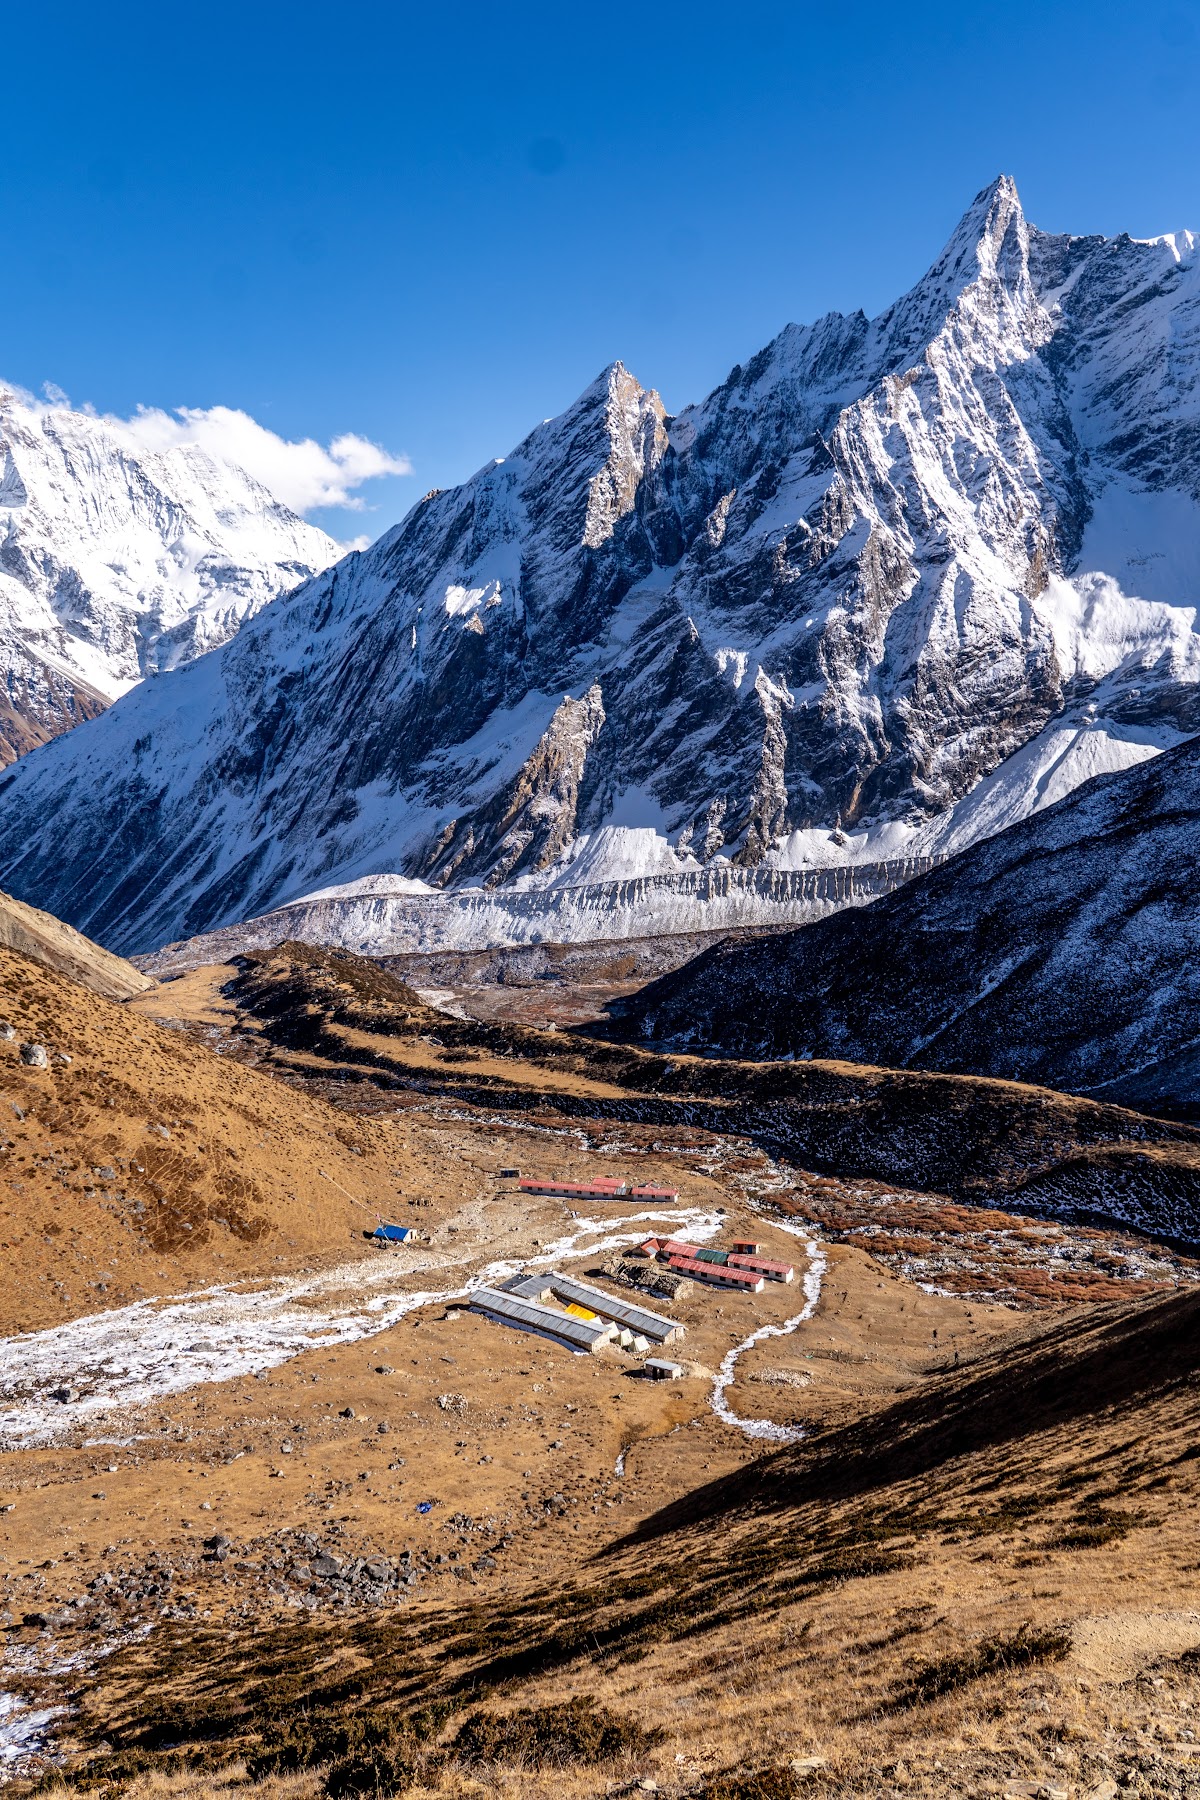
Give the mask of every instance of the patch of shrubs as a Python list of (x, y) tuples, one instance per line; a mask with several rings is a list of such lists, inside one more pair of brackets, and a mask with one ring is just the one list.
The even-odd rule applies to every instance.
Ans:
[(1141, 1515), (1129, 1512), (1109, 1510), (1099, 1506), (1092, 1506), (1081, 1510), (1075, 1519), (1067, 1523), (1048, 1547), (1062, 1549), (1085, 1549), (1096, 1548), (1123, 1538), (1143, 1521)]
[(518, 1762), (530, 1767), (564, 1766), (575, 1763), (595, 1764), (613, 1761), (623, 1755), (640, 1755), (664, 1738), (661, 1728), (647, 1729), (634, 1719), (604, 1707), (584, 1696), (565, 1703), (505, 1713), (482, 1711), (466, 1720), (450, 1746), (453, 1754), (466, 1763)]
[(267, 1775), (326, 1767), (325, 1791), (336, 1800), (344, 1796), (370, 1795), (391, 1796), (412, 1784), (426, 1758), (425, 1747), (435, 1739), (454, 1709), (441, 1704), (404, 1717), (386, 1713), (354, 1714), (330, 1721), (304, 1716), (287, 1721), (276, 1737), (264, 1741), (259, 1751), (246, 1759), (247, 1773), (255, 1782)]
[(1012, 1636), (983, 1639), (965, 1650), (940, 1659), (921, 1668), (896, 1694), (892, 1703), (896, 1710), (925, 1704), (985, 1677), (1034, 1664), (1061, 1660), (1071, 1649), (1070, 1633), (1057, 1627), (1035, 1630), (1026, 1622)]
[(801, 1794), (801, 1783), (791, 1769), (786, 1767), (769, 1767), (749, 1774), (732, 1771), (718, 1776), (701, 1789), (695, 1800), (794, 1800)]

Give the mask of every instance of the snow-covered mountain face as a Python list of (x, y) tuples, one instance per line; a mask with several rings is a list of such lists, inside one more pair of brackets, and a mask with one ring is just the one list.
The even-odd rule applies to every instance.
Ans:
[(1143, 766), (1102, 778), (853, 915), (826, 918), (799, 931), (739, 941), (727, 940), (618, 1005), (609, 1034), (682, 1049), (762, 1059), (816, 1058), (1000, 1077), (1081, 1092), (1137, 1108), (1200, 1117), (1200, 898), (1195, 877), (1200, 850), (1200, 737)]
[(228, 640), (251, 613), (338, 559), (339, 545), (278, 502), (248, 472), (187, 443), (149, 454), (124, 438), (117, 424), (61, 406), (43, 406), (0, 384), (0, 763), (96, 713), (147, 674), (171, 669)]
[(0, 881), (123, 950), (142, 950), (335, 886), (389, 873), (439, 889), (534, 890), (694, 875), (716, 864), (785, 871), (943, 855), (1055, 801), (1087, 777), (1152, 757), (1200, 727), (1200, 253), (1189, 234), (1145, 242), (1045, 235), (1026, 224), (1012, 183), (1002, 179), (976, 200), (928, 276), (878, 319), (833, 316), (788, 329), (703, 403), (675, 418), (618, 363), (569, 409), (458, 489), (428, 495), (393, 532), (265, 610), (217, 654), (136, 690), (99, 720), (22, 762), (6, 780), (0, 810)]

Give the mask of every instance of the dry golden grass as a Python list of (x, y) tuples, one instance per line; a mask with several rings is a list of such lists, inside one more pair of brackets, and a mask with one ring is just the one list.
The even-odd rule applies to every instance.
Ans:
[[(1197, 1441), (1200, 1299), (1189, 1296), (1046, 1328), (867, 1416), (701, 1486), (574, 1571), (456, 1605), (412, 1606), (372, 1620), (281, 1627), (243, 1638), (211, 1628), (170, 1628), (115, 1655), (87, 1686), (81, 1736), (103, 1735), (121, 1758), (162, 1757), (167, 1741), (204, 1756), (278, 1754), (300, 1732), (360, 1729), (355, 1721), (388, 1719), (405, 1747), (405, 1793), (601, 1794), (639, 1776), (672, 1794), (699, 1793), (730, 1771), (779, 1770), (780, 1793), (800, 1779), (832, 1794), (984, 1795), (1014, 1782), (1058, 1784), (1085, 1795), (1109, 1767), (1147, 1778), (1161, 1794), (1191, 1766), (1189, 1737), (1200, 1706), (1200, 1586), (1194, 1549), (1200, 1517)], [(465, 1766), (454, 1745), (479, 1710), (518, 1713), (575, 1701), (594, 1702), (662, 1737), (599, 1768), (544, 1766), (526, 1757)], [(1109, 1517), (1120, 1529), (1091, 1548), (1062, 1547), (1072, 1521)], [(792, 1778), (793, 1759), (822, 1758), (813, 1772)]]
[[(738, 1410), (752, 1409), (741, 1380), (782, 1366), (805, 1385), (754, 1383), (752, 1410), (810, 1429), (804, 1443), (765, 1457), (711, 1415), (705, 1374), (749, 1330), (795, 1309), (795, 1288), (748, 1297), (695, 1292), (684, 1307), (697, 1373), (679, 1384), (621, 1383), (610, 1364), (435, 1308), (371, 1344), (298, 1357), (262, 1383), (235, 1382), (180, 1397), (139, 1423), (139, 1450), (94, 1495), (96, 1452), (78, 1445), (11, 1459), (24, 1485), (4, 1542), (66, 1600), (101, 1563), (104, 1537), (176, 1556), (198, 1617), (167, 1621), (70, 1678), (77, 1711), (71, 1781), (148, 1800), (304, 1800), (367, 1766), (381, 1792), (586, 1800), (653, 1779), (664, 1796), (773, 1800), (794, 1794), (972, 1796), (1059, 1785), (1081, 1800), (1112, 1770), (1157, 1795), (1178, 1793), (1200, 1701), (1200, 1403), (1200, 1296), (1125, 1308), (1079, 1304), (1030, 1318), (920, 1291), (852, 1247), (832, 1247), (821, 1309), (796, 1335), (758, 1346), (739, 1367)], [(170, 1154), (203, 1101), (207, 1144), (227, 1144), (256, 1182), (280, 1181), (282, 1152), (338, 1174), (342, 1201), (296, 1183), (289, 1266), (319, 1254), (329, 1218), (344, 1255), (355, 1181), (402, 1165), (438, 1179), (437, 1224), (471, 1255), (523, 1254), (566, 1222), (497, 1197), (495, 1167), (530, 1155), (565, 1171), (585, 1166), (587, 1151), (554, 1111), (575, 1075), (520, 1079), (547, 1092), (546, 1114), (523, 1104), (510, 1118), (548, 1129), (516, 1139), (500, 1108), (490, 1122), (442, 1086), (443, 1111), (360, 1122), (122, 1009), (86, 1004), (23, 971), (12, 1001), (79, 1055), (30, 1088), (21, 1203), (94, 1205), (62, 1187), (65, 1158), (122, 1157), (164, 1184), (140, 1147), (154, 1100), (177, 1094)], [(345, 1524), (344, 1550), (448, 1547), (451, 1508), (502, 1515), (513, 1540), (500, 1571), (460, 1582), (449, 1568), (385, 1610), (344, 1615), (239, 1611), (248, 1580), (193, 1562), (198, 1533), (175, 1516), (200, 1504), (208, 1481), (218, 1523), (250, 1559), (272, 1546), (279, 1526)], [(752, 1226), (737, 1181), (762, 1172), (761, 1153), (725, 1144), (719, 1169), (654, 1150), (661, 1126), (620, 1122), (648, 1174), (687, 1171), (688, 1197), (725, 1205), (732, 1231)], [(576, 1746), (545, 1759), (542, 1728), (474, 1726), (481, 1714), (550, 1714), (584, 1700), (661, 1737), (623, 1740), (603, 1765)], [(318, 1064), (362, 1032), (397, 1081), (409, 1040), (320, 1016), (287, 1054)], [(389, 1412), (407, 1462), (384, 1477), (368, 1436)], [(210, 1268), (186, 1246), (155, 1253), (165, 1276), (182, 1286)], [(284, 1480), (267, 1461), (292, 1418), (309, 1427)], [(450, 1063), (423, 1044), (420, 1078), (475, 1079), (479, 1063)], [(539, 1496), (570, 1487), (574, 1507), (539, 1517)], [(469, 1395), (464, 1416), (436, 1407), (448, 1386)], [(179, 994), (201, 1026), (213, 992)], [(446, 1504), (418, 1522), (412, 1500), (429, 1491)], [(303, 982), (277, 1016), (292, 1031)], [(349, 985), (351, 1013), (374, 1001)], [(632, 1445), (620, 1484), (612, 1464)]]

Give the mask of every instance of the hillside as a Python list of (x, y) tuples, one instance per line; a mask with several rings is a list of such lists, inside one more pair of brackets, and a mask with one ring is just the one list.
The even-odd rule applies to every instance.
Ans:
[(614, 1007), (613, 1036), (748, 1057), (842, 1058), (904, 1068), (970, 1072), (1039, 1083), (1152, 1111), (1200, 1117), (1200, 911), (1193, 876), (1200, 836), (1200, 740), (1193, 740), (1142, 768), (1098, 779), (1043, 813), (964, 853), (933, 873), (850, 917), (833, 918), (796, 933), (718, 945)]
[[(1190, 1718), (1200, 1697), (1200, 1595), (1192, 1547), (1200, 1506), (1196, 1457), (1197, 1298), (1193, 1295), (1135, 1309), (1110, 1309), (983, 1346), (966, 1367), (929, 1374), (913, 1390), (779, 1452), (705, 1479), (679, 1429), (638, 1460), (640, 1486), (655, 1482), (655, 1462), (692, 1485), (613, 1532), (582, 1509), (573, 1524), (543, 1509), (539, 1566), (522, 1578), (466, 1577), (436, 1602), (411, 1592), (377, 1615), (241, 1625), (235, 1612), (165, 1623), (73, 1680), (82, 1708), (68, 1741), (90, 1784), (141, 1776), (134, 1793), (161, 1792), (173, 1769), (237, 1780), (244, 1758), (267, 1800), (343, 1791), (342, 1783), (385, 1780), (396, 1795), (519, 1793), (525, 1800), (643, 1789), (677, 1800), (793, 1800), (813, 1792), (851, 1799), (900, 1792), (951, 1800), (973, 1794), (1194, 1794)], [(186, 1561), (179, 1570), (180, 1597), (219, 1611), (237, 1598), (236, 1576)], [(242, 1591), (280, 1537), (238, 1536)], [(558, 1363), (537, 1373), (582, 1398), (589, 1374)], [(443, 1542), (469, 1543), (483, 1522), (458, 1514)], [(413, 1530), (394, 1515), (377, 1539), (392, 1552)]]
[[(314, 1800), (385, 1788), (400, 1800), (476, 1793), (577, 1800), (651, 1781), (667, 1800), (800, 1800), (805, 1791), (875, 1800), (882, 1768), (904, 1791), (953, 1800), (992, 1779), (1096, 1786), (1106, 1768), (1174, 1794), (1178, 1718), (1199, 1697), (1200, 1597), (1188, 1547), (1196, 1528), (1196, 1260), (1130, 1228), (1198, 1233), (1200, 1138), (1193, 1128), (1005, 1082), (824, 1064), (725, 1064), (438, 1012), (374, 961), (287, 945), (163, 983), (119, 1007), (8, 951), (0, 957), (16, 1039), (8, 1045), (3, 1317), (28, 1330), (3, 1342), (1, 1546), (9, 1692), (0, 1732), (8, 1772), (158, 1800)], [(663, 1229), (715, 1248), (750, 1239), (795, 1275), (743, 1293), (693, 1280), (652, 1304), (670, 1311), (679, 1378), (649, 1381), (636, 1343), (578, 1356), (552, 1335), (507, 1330), (471, 1305), (479, 1286), (564, 1269), (619, 1301), (651, 1266), (635, 1247)], [(520, 1192), (512, 1170), (572, 1182), (605, 1172), (680, 1189), (678, 1200), (574, 1199)], [(418, 1228), (404, 1245), (368, 1249), (361, 1236), (381, 1214)], [(23, 1065), (18, 1045), (39, 1039), (48, 1068)]]
[(51, 915), (0, 893), (0, 947), (30, 958), (110, 1000), (124, 1000), (153, 989), (157, 983), (133, 965), (107, 951)]
[[(178, 1030), (167, 1029), (8, 949), (0, 949), (0, 1014), (16, 1028), (13, 1040), (0, 1043), (6, 1105), (2, 1137), (0, 1195), (0, 1332), (32, 1331), (161, 1292), (269, 1273), (307, 1258), (347, 1260), (402, 1183), (404, 1149), (369, 1124), (350, 1123), (321, 1101), (297, 1095), (275, 1080), (222, 1058)], [(41, 1043), (49, 1053), (48, 1068), (26, 1067), (19, 1052), (23, 1043)]]
[[(829, 1062), (750, 1064), (640, 1051), (583, 1035), (451, 1017), (428, 1006), (406, 985), (366, 959), (296, 944), (240, 958), (237, 967), (215, 972), (245, 1023), (253, 1021), (256, 1048), (289, 1077), (329, 1079), (385, 1097), (408, 1090), (439, 1097), (442, 1103), (531, 1120), (605, 1120), (649, 1131), (734, 1135), (787, 1167), (849, 1179), (866, 1178), (989, 1208), (1012, 1208), (1054, 1218), (1107, 1221), (1177, 1243), (1200, 1245), (1200, 1135), (1195, 1128), (1025, 1085)], [(796, 1192), (802, 1211), (811, 1196)]]
[(922, 281), (875, 319), (834, 314), (784, 331), (699, 405), (669, 418), (658, 395), (615, 362), (567, 409), (458, 488), (428, 494), (395, 529), (261, 612), (215, 654), (143, 685), (101, 718), (23, 761), (0, 784), (0, 880), (123, 952), (145, 952), (309, 898), (323, 933), (355, 950), (440, 949), (794, 922), (875, 893), (1060, 798), (1089, 776), (1153, 759), (1200, 724), (1194, 608), (1200, 597), (1200, 255), (1190, 233), (1143, 241), (1044, 233), (1026, 221), (1013, 182), (1003, 177), (978, 195)]

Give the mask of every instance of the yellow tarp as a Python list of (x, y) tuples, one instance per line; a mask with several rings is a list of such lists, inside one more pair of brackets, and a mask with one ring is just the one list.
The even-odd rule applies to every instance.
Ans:
[(588, 1322), (594, 1321), (598, 1315), (577, 1303), (572, 1303), (566, 1306), (565, 1311), (572, 1316)]

